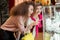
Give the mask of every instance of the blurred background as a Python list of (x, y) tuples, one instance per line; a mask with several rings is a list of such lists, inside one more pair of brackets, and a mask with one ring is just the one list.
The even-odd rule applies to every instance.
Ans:
[[(55, 5), (60, 5), (60, 0), (0, 0), (0, 26), (4, 23), (9, 16), (9, 12), (12, 7), (17, 5), (22, 2), (27, 1), (33, 1), (37, 3), (42, 3), (42, 6), (46, 6)], [(43, 32), (41, 32), (40, 31), (39, 36), (38, 38), (35, 38), (35, 40), (43, 40)], [(52, 10), (50, 6), (49, 8)], [(59, 9), (59, 7), (56, 8)], [(53, 7), (53, 9), (54, 9), (54, 8)]]

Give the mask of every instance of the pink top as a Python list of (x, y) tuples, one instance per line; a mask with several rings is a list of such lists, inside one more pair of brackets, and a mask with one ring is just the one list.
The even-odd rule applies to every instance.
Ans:
[[(42, 11), (38, 16), (39, 20), (37, 25), (36, 26), (36, 36), (38, 36), (38, 30), (39, 32), (38, 28), (41, 28), (41, 30), (43, 26), (42, 19)], [(37, 20), (31, 16), (31, 19), (35, 21)]]
[[(42, 18), (42, 12), (38, 15), (39, 21), (38, 22), (40, 23), (37, 24), (39, 28), (43, 27)], [(31, 16), (31, 19), (35, 21), (37, 20), (35, 18)]]

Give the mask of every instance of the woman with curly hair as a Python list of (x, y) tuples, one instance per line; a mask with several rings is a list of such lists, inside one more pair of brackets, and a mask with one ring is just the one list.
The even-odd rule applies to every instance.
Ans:
[(27, 21), (30, 16), (33, 12), (34, 6), (34, 2), (30, 1), (24, 1), (26, 2), (21, 2), (23, 3), (19, 4), (11, 9), (10, 14), (10, 16), (6, 21), (0, 28), (0, 40), (16, 40), (13, 34), (15, 32), (20, 31), (18, 32), (23, 33), (26, 32), (28, 30), (29, 30), (27, 26), (26, 28), (23, 26), (26, 26)]

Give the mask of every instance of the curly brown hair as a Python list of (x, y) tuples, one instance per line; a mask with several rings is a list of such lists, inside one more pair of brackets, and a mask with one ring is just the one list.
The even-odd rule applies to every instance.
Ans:
[(32, 5), (34, 8), (35, 3), (32, 1), (26, 1), (24, 2), (23, 2), (12, 8), (10, 12), (10, 16), (18, 16), (16, 15), (21, 16), (28, 16), (28, 11), (29, 5)]

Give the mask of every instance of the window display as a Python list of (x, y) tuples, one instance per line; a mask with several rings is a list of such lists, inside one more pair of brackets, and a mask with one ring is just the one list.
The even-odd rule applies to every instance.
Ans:
[(60, 40), (60, 35), (59, 37), (60, 31), (60, 5), (56, 6), (53, 6), (45, 7), (46, 10), (45, 10), (43, 14), (44, 14), (44, 20), (45, 18), (44, 23), (45, 21), (44, 26), (44, 31), (45, 29), (44, 36), (45, 40)]

